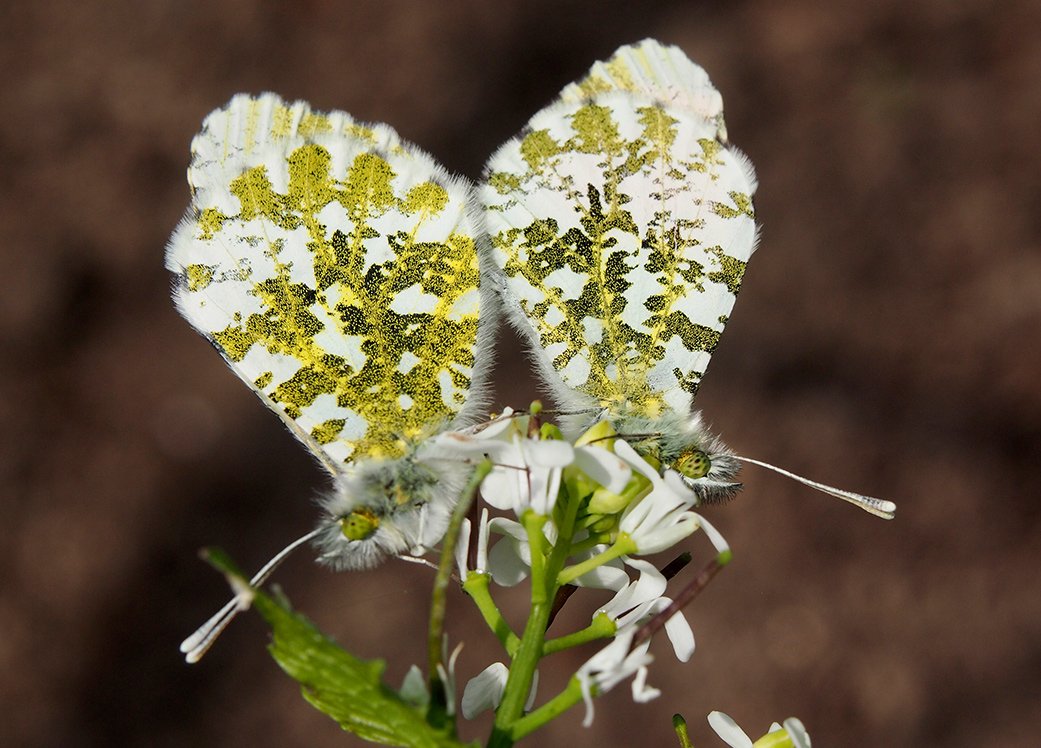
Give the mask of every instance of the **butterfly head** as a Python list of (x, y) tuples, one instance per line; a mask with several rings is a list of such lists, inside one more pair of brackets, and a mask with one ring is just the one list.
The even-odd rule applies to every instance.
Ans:
[(618, 431), (641, 455), (652, 459), (662, 467), (676, 470), (699, 498), (699, 503), (721, 503), (733, 497), (741, 487), (734, 481), (740, 466), (726, 445), (707, 428), (700, 413), (682, 414), (670, 410), (658, 417), (651, 417), (629, 413), (616, 416), (609, 416)]
[(337, 475), (333, 492), (323, 502), (326, 516), (315, 542), (320, 551), (319, 560), (337, 570), (370, 568), (388, 556), (408, 552), (417, 553), (436, 543), (446, 526), (453, 496), (457, 495), (463, 483), (464, 466), (425, 460), (412, 451), (399, 459), (370, 459), (359, 463), (354, 471)]

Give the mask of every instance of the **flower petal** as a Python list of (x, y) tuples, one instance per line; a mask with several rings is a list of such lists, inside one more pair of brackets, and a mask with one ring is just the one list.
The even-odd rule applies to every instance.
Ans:
[(565, 441), (554, 439), (536, 440), (530, 439), (523, 442), (523, 449), (527, 463), (530, 467), (549, 468), (561, 468), (571, 464), (575, 458), (575, 451), (573, 446)]
[[(673, 647), (675, 655), (680, 662), (688, 662), (695, 650), (695, 641), (692, 629), (681, 610), (677, 612), (669, 618), (664, 625), (665, 631)], [(662, 598), (664, 602), (669, 598)], [(672, 602), (668, 601), (665, 607)]]
[(657, 695), (656, 690), (646, 685), (646, 668), (653, 660), (653, 656), (648, 653), (650, 642), (646, 642), (629, 651), (636, 628), (631, 627), (625, 631), (620, 630), (612, 641), (596, 653), (580, 667), (575, 676), (579, 680), (587, 711), (583, 723), (587, 728), (592, 723), (593, 717), (592, 697), (595, 691), (597, 695), (607, 692), (616, 685), (631, 676), (643, 673), (638, 689), (634, 686), (633, 695), (635, 700), (648, 700)]
[(422, 672), (416, 665), (412, 665), (405, 677), (399, 692), (400, 696), (406, 701), (411, 704), (419, 706), (425, 706), (429, 701), (429, 694), (427, 690), (426, 680)]
[(632, 469), (629, 464), (610, 451), (601, 447), (593, 446), (584, 446), (575, 449), (575, 455), (574, 464), (590, 478), (611, 492), (617, 494), (624, 490), (632, 475)]
[(629, 464), (635, 471), (639, 472), (647, 478), (654, 484), (661, 483), (661, 477), (656, 470), (631, 447), (628, 443), (621, 439), (614, 441), (614, 448), (615, 454)]
[(524, 530), (517, 522), (498, 517), (491, 520), (489, 524), (491, 531), (503, 534), (505, 536), (493, 546), (487, 557), (487, 571), (491, 574), (494, 581), (501, 586), (513, 586), (524, 580), (530, 572), (530, 551)]
[(676, 506), (668, 506), (671, 502), (668, 497), (662, 498), (660, 493), (656, 491), (646, 497), (635, 506), (628, 508), (622, 517), (619, 527), (621, 531), (628, 533), (635, 542), (640, 555), (651, 554), (666, 550), (698, 529), (700, 520), (696, 513)]
[(458, 538), (455, 549), (455, 561), (461, 579), (465, 581), (468, 571), (467, 566), (471, 533), (471, 523), (469, 519), (464, 518), (461, 524)]
[(631, 688), (634, 702), (641, 703), (645, 703), (656, 698), (661, 695), (661, 691), (647, 684), (648, 669), (644, 667), (638, 670), (633, 680)]
[(666, 587), (666, 580), (656, 568), (648, 562), (630, 559), (628, 563), (640, 572), (639, 577), (622, 589), (606, 604), (599, 609), (615, 620), (636, 607), (660, 597)]
[(709, 522), (703, 516), (698, 515), (700, 525), (708, 538), (718, 553), (723, 553), (729, 550), (729, 545), (720, 532)]
[(468, 682), (464, 690), (461, 703), (461, 712), (466, 719), (472, 719), (483, 711), (496, 708), (500, 703), (505, 687), (509, 672), (507, 667), (502, 662), (494, 662), (483, 671)]
[[(602, 565), (580, 576), (572, 581), (575, 586), (593, 589), (607, 589), (617, 592), (625, 588), (631, 581), (629, 575), (622, 569), (616, 565), (617, 561), (613, 561)], [(594, 550), (598, 552), (604, 550), (605, 546), (597, 546)], [(576, 561), (585, 560), (576, 555)]]
[(783, 726), (791, 738), (795, 748), (811, 748), (811, 740), (805, 728), (799, 719), (792, 717), (784, 721)]
[(708, 722), (717, 735), (732, 748), (754, 748), (751, 740), (729, 715), (719, 711), (713, 711), (708, 716)]

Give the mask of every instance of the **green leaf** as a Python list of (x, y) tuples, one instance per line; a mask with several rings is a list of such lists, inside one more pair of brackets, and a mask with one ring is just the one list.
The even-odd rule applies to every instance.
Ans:
[(301, 684), (304, 698), (318, 709), (338, 722), (343, 729), (371, 742), (407, 748), (462, 748), (462, 744), (447, 730), (436, 730), (425, 721), (424, 710), (409, 704), (380, 680), (386, 665), (382, 660), (365, 661), (356, 658), (320, 632), (309, 620), (293, 611), (286, 601), (275, 599), (256, 589), (253, 605), (272, 628), (274, 637), (269, 650), (282, 669)]

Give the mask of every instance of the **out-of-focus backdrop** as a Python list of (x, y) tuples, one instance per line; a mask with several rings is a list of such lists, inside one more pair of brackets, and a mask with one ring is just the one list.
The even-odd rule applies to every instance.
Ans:
[[(338, 746), (358, 743), (305, 703), (264, 651), (267, 633), (255, 614), (242, 617), (201, 665), (185, 666), (176, 644), (227, 598), (226, 584), (194, 555), (201, 545), (219, 544), (250, 569), (312, 525), (323, 472), (171, 307), (163, 244), (187, 205), (188, 144), (204, 116), (239, 91), (273, 91), (393, 126), (456, 172), (477, 178), (486, 157), (567, 83), (622, 44), (650, 36), (679, 46), (707, 69), (726, 100), (728, 132), (757, 165), (762, 242), (697, 402), (733, 448), (828, 482), (898, 501), (899, 519), (886, 523), (772, 474), (749, 468), (741, 497), (707, 513), (731, 542), (736, 558), (688, 612), (699, 644), (691, 663), (678, 664), (663, 638), (649, 680), (664, 691), (659, 700), (635, 707), (624, 685), (598, 702), (594, 727), (582, 729), (580, 709), (554, 723), (543, 745), (668, 746), (672, 713), (686, 714), (698, 747), (719, 745), (703, 720), (709, 709), (726, 710), (751, 732), (796, 714), (822, 747), (1034, 747), (1041, 723), (1041, 502), (1038, 439), (1041, 423), (1041, 13), (1038, 2), (668, 2), (152, 2), (9, 3), (0, 10), (0, 359), (0, 551), (0, 744), (11, 746)], [(424, 657), (420, 637), (431, 573), (398, 561), (371, 573), (333, 575), (299, 552), (277, 576), (294, 603), (356, 653), (388, 656), (393, 680)], [(499, 348), (498, 403), (523, 406), (536, 394), (515, 339), (506, 335)], [(465, 677), (496, 652), (463, 601), (449, 622), (452, 641), (468, 641), (458, 666)], [(695, 536), (690, 546), (701, 563), (709, 547)]]

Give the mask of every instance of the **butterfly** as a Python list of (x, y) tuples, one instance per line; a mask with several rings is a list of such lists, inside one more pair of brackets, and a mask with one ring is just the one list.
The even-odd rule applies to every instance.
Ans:
[[(477, 192), (385, 125), (362, 125), (343, 112), (320, 113), (270, 94), (237, 97), (207, 118), (191, 149), (192, 205), (167, 246), (177, 308), (329, 471), (333, 484), (318, 527), (280, 552), (250, 581), (259, 585), (292, 549), (314, 539), (324, 562), (337, 569), (368, 568), (390, 555), (419, 554), (440, 540), (470, 468), (440, 449), (436, 436), (474, 423), (487, 406), (492, 344), (500, 308), (528, 340), (539, 374), (576, 429), (606, 417), (648, 457), (683, 474), (703, 502), (732, 496), (740, 461), (761, 465), (890, 518), (895, 504), (823, 485), (730, 451), (693, 410), (694, 395), (729, 316), (757, 236), (752, 200), (756, 185), (752, 164), (727, 141), (721, 98), (704, 71), (677, 49), (648, 40), (622, 48), (533, 117), (524, 131), (493, 154)], [(181, 645), (190, 661), (198, 660), (244, 603), (240, 594)]]
[[(214, 346), (235, 373), (274, 411), (328, 472), (334, 486), (322, 503), (323, 517), (317, 528), (277, 555), (254, 579), (258, 584), (290, 550), (311, 539), (319, 547), (321, 561), (337, 569), (368, 568), (390, 555), (418, 554), (439, 541), (468, 474), (468, 466), (439, 454), (434, 434), (471, 424), (487, 405), (497, 298), (481, 277), (491, 271), (470, 182), (451, 176), (425, 152), (402, 140), (390, 126), (360, 124), (344, 112), (316, 113), (304, 102), (288, 103), (271, 93), (255, 97), (240, 95), (208, 116), (193, 143), (188, 177), (192, 193), (191, 206), (169, 241), (165, 263), (174, 276), (174, 300), (183, 317)], [(233, 601), (181, 647), (191, 660), (200, 657), (241, 606)]]
[(677, 48), (649, 40), (620, 48), (609, 60), (595, 63), (584, 78), (565, 87), (555, 101), (532, 117), (523, 131), (491, 156), (479, 192), (492, 245), (505, 315), (527, 341), (539, 375), (578, 432), (597, 419), (607, 419), (644, 454), (681, 473), (702, 502), (728, 499), (740, 486), (734, 481), (741, 461), (765, 466), (884, 517), (892, 517), (896, 505), (814, 482), (762, 462), (733, 454), (693, 410), (695, 395), (736, 300), (745, 269), (758, 241), (752, 198), (758, 185), (750, 160), (728, 142), (721, 97), (704, 70)]

